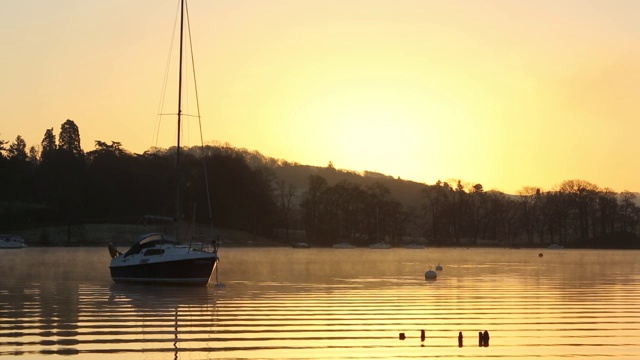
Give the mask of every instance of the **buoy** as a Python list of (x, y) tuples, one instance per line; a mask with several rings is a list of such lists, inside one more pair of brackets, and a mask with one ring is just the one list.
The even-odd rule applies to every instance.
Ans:
[(444, 269), (443, 268), (439, 263), (436, 267), (436, 270), (440, 271)]
[(538, 254), (539, 257), (543, 257), (543, 254), (541, 253)]
[(405, 337), (405, 333), (399, 333), (399, 340), (405, 340), (406, 336)]
[(425, 274), (425, 280), (436, 280), (437, 276), (437, 274), (435, 271), (431, 270), (431, 267), (429, 267), (429, 269)]
[(421, 341), (424, 342), (426, 338), (425, 331), (426, 330), (421, 330)]

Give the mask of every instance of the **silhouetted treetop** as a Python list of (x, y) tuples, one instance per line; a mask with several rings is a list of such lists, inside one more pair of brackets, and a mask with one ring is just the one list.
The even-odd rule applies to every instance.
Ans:
[(1, 160), (4, 156), (4, 152), (6, 151), (6, 147), (7, 141), (0, 139), (0, 158)]
[(77, 157), (82, 157), (84, 153), (81, 147), (80, 135), (78, 127), (73, 120), (67, 119), (61, 126), (58, 142), (58, 148), (61, 150), (67, 151), (71, 153)]
[(26, 149), (26, 143), (24, 139), (19, 135), (18, 135), (14, 141), (9, 147), (7, 151), (8, 158), (13, 161), (26, 161), (28, 157)]
[(53, 131), (53, 127), (46, 130), (43, 139), (41, 143), (41, 160), (44, 160), (52, 154), (54, 153), (57, 148), (56, 137)]

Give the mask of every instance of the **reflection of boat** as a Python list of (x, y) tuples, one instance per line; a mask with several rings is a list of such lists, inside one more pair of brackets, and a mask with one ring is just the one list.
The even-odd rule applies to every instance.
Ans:
[(369, 245), (369, 248), (374, 249), (387, 249), (391, 248), (391, 245), (385, 242), (380, 242), (378, 243), (377, 243)]
[(16, 249), (23, 248), (27, 247), (27, 246), (24, 240), (21, 236), (13, 234), (0, 234), (0, 248), (11, 249)]
[(217, 241), (213, 251), (207, 251), (202, 243), (185, 245), (180, 245), (177, 239), (180, 233), (179, 229), (180, 215), (180, 176), (181, 170), (180, 155), (181, 151), (180, 140), (181, 117), (182, 111), (182, 72), (185, 35), (189, 34), (185, 22), (185, 18), (188, 23), (188, 12), (186, 8), (186, 0), (180, 0), (180, 35), (178, 89), (176, 168), (177, 179), (176, 184), (177, 197), (176, 206), (176, 229), (174, 233), (178, 234), (175, 238), (165, 234), (153, 233), (141, 236), (128, 251), (123, 254), (116, 250), (114, 246), (110, 243), (109, 248), (112, 259), (110, 265), (111, 278), (116, 282), (166, 283), (175, 284), (207, 285), (218, 260), (217, 253)]
[(348, 249), (355, 248), (355, 246), (349, 243), (343, 242), (345, 243), (338, 243), (333, 245), (332, 247), (335, 248), (344, 249)]
[(293, 243), (291, 246), (294, 248), (311, 248), (309, 247), (311, 246), (304, 242), (296, 242), (298, 243)]
[[(110, 327), (109, 323), (116, 323), (118, 333), (123, 334), (131, 333), (137, 336), (125, 336), (120, 339), (116, 336), (104, 335), (110, 338), (106, 341), (121, 349), (112, 349), (112, 354), (120, 354), (139, 347), (143, 343), (154, 341), (170, 341), (172, 336), (172, 348), (168, 344), (157, 351), (173, 351), (173, 359), (182, 358), (192, 350), (189, 346), (196, 334), (204, 336), (208, 331), (209, 327), (203, 324), (210, 324), (214, 327), (217, 322), (215, 290), (210, 287), (193, 287), (125, 285), (116, 283), (111, 285), (108, 298), (103, 298), (107, 302), (102, 302), (100, 318), (106, 322), (106, 328)], [(152, 353), (151, 358), (163, 358), (157, 353)]]
[(203, 306), (205, 307), (215, 305), (215, 299), (212, 288), (206, 287), (167, 287), (159, 286), (129, 285), (114, 283), (109, 288), (110, 292), (109, 301), (110, 305), (120, 308), (127, 306), (131, 306), (139, 310), (140, 314), (149, 313), (161, 314), (164, 312), (175, 310), (176, 307), (188, 307), (192, 306), (199, 307)]
[(564, 249), (564, 246), (557, 244), (553, 244), (549, 246), (548, 249)]

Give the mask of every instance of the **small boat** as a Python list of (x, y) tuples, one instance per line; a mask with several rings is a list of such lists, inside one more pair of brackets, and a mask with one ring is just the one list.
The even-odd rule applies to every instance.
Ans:
[(124, 253), (119, 252), (112, 243), (108, 247), (111, 256), (110, 269), (111, 277), (114, 282), (127, 282), (161, 284), (178, 284), (206, 286), (219, 260), (217, 254), (219, 241), (212, 241), (213, 249), (204, 246), (203, 242), (197, 243), (191, 242), (187, 245), (181, 245), (178, 240), (180, 232), (180, 209), (181, 201), (180, 176), (181, 168), (180, 155), (181, 151), (180, 140), (181, 117), (182, 111), (182, 87), (183, 83), (182, 72), (185, 34), (189, 34), (185, 21), (189, 22), (186, 0), (180, 0), (180, 37), (179, 60), (177, 120), (176, 173), (177, 178), (176, 187), (177, 196), (175, 212), (175, 237), (161, 233), (152, 233), (143, 235)]
[(298, 242), (296, 243), (291, 244), (292, 248), (310, 248), (311, 246), (304, 242)]
[(339, 243), (335, 244), (332, 246), (333, 248), (344, 249), (350, 249), (355, 248), (355, 246), (349, 243), (343, 242), (344, 243)]
[(557, 244), (553, 244), (549, 246), (548, 249), (564, 249), (564, 246)]
[(387, 249), (391, 248), (391, 245), (385, 242), (380, 242), (378, 243), (377, 243), (369, 245), (369, 248), (374, 249)]
[(158, 233), (149, 233), (141, 236), (127, 252), (121, 254), (111, 243), (109, 247), (112, 258), (110, 266), (111, 276), (115, 282), (159, 283), (193, 285), (207, 285), (213, 269), (217, 262), (217, 251), (207, 252), (203, 243), (192, 243), (188, 246), (179, 244), (174, 238), (166, 234)]
[(425, 249), (425, 245), (413, 243), (409, 244), (407, 244), (403, 246), (404, 248), (409, 249)]
[(27, 247), (27, 246), (24, 240), (21, 236), (13, 234), (0, 234), (0, 249), (19, 249)]

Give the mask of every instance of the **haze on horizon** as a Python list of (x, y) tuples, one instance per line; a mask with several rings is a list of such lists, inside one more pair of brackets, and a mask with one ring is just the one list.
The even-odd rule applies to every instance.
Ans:
[[(579, 179), (618, 191), (640, 191), (640, 102), (636, 100), (640, 87), (640, 2), (632, 0), (427, 1), (403, 0), (216, 1), (190, 0), (189, 4), (205, 142), (227, 143), (293, 162), (324, 167), (331, 161), (336, 168), (373, 171), (429, 184), (454, 178), (513, 194), (526, 185), (548, 190), (565, 180)], [(121, 142), (125, 149), (140, 154), (152, 146), (173, 146), (173, 119), (162, 117), (157, 144), (154, 139), (158, 122), (159, 102), (179, 0), (112, 0), (107, 2), (26, 0), (0, 3), (0, 44), (4, 50), (0, 62), (4, 74), (0, 94), (3, 100), (0, 139), (11, 142), (20, 134), (30, 146), (40, 144), (46, 129), (53, 127), (56, 135), (65, 119), (71, 119), (79, 126), (84, 151), (94, 149), (94, 140)], [(200, 139), (191, 133), (198, 125), (191, 122), (186, 127), (185, 144), (196, 144)]]

